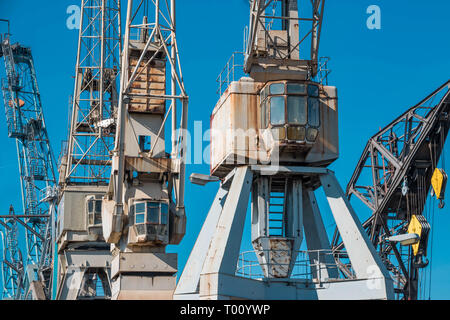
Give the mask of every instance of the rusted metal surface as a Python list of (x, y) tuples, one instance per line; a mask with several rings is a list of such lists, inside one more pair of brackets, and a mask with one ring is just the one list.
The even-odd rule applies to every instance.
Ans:
[[(138, 75), (131, 85), (130, 94), (162, 96), (165, 94), (166, 84), (166, 76), (165, 78), (166, 68), (165, 61), (155, 59), (146, 67), (148, 60), (144, 59), (141, 63), (138, 69)], [(139, 112), (164, 114), (165, 110), (165, 100), (156, 98), (138, 97), (134, 96), (130, 99), (130, 103), (128, 107), (129, 112)], [(135, 68), (138, 62), (139, 56), (131, 56), (129, 63), (130, 75)]]
[(297, 163), (319, 165), (328, 165), (339, 157), (337, 92), (335, 87), (327, 86), (322, 86), (320, 92), (320, 126), (318, 135), (315, 142), (304, 141), (300, 142), (286, 140), (278, 141), (273, 138), (270, 124), (268, 129), (262, 129), (260, 99), (259, 93), (264, 84), (259, 82), (255, 82), (248, 78), (243, 78), (238, 82), (232, 82), (220, 99), (213, 111), (211, 118), (211, 174), (220, 177), (226, 176), (236, 165), (255, 164), (276, 164)]
[(126, 162), (127, 168), (131, 169), (138, 172), (157, 173), (165, 173), (171, 171), (171, 158), (150, 158), (130, 157), (126, 157)]
[(257, 136), (258, 132), (258, 112), (257, 107), (259, 103), (259, 97), (257, 93), (262, 84), (244, 78), (237, 82), (232, 82), (219, 101), (214, 110), (211, 117), (211, 173), (221, 177), (225, 176), (235, 164), (247, 164), (249, 163), (258, 164), (258, 159)]
[(292, 254), (292, 240), (285, 238), (269, 238), (267, 240), (269, 245), (268, 248), (264, 248), (261, 244), (254, 243), (257, 256), (264, 273), (265, 277), (270, 278), (288, 278), (290, 273), (290, 269)]

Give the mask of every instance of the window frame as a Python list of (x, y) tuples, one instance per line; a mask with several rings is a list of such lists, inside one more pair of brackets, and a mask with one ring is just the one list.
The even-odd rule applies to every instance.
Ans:
[[(86, 200), (87, 210), (87, 222), (88, 228), (95, 227), (101, 227), (102, 225), (102, 216), (101, 218), (102, 211), (102, 199), (91, 198)], [(100, 203), (100, 205), (97, 204)]]
[[(312, 82), (292, 81), (287, 80), (283, 81), (277, 81), (266, 83), (260, 92), (260, 107), (259, 109), (261, 113), (260, 118), (260, 125), (261, 129), (268, 129), (285, 127), (285, 138), (277, 141), (297, 141), (297, 140), (289, 140), (287, 131), (289, 127), (301, 127), (305, 128), (305, 138), (302, 140), (298, 140), (304, 142), (311, 142), (306, 137), (308, 128), (314, 128), (319, 130), (322, 124), (321, 119), (320, 96), (321, 88), (320, 84)], [(306, 97), (306, 102), (305, 115), (306, 123), (302, 124), (289, 122), (288, 109), (288, 97), (292, 97), (294, 96)], [(284, 124), (272, 124), (271, 99), (274, 97), (284, 97)], [(318, 102), (318, 125), (310, 125), (310, 99), (316, 99)], [(296, 84), (305, 86), (305, 90), (304, 93), (296, 92), (298, 93), (288, 93), (288, 85)], [(273, 84), (283, 84), (284, 88), (283, 93), (272, 94), (270, 89)], [(310, 86), (317, 87), (317, 96), (313, 95), (310, 95)]]
[[(132, 210), (134, 214), (134, 218), (133, 219), (134, 225), (160, 225), (167, 226), (169, 221), (169, 203), (165, 201), (142, 200), (143, 201), (136, 201), (132, 206)], [(149, 209), (151, 208), (159, 210), (157, 214), (158, 218), (158, 222), (150, 221), (149, 219), (151, 215)], [(136, 206), (142, 204), (145, 206), (143, 212), (136, 212)], [(163, 223), (163, 216), (162, 209), (164, 204), (167, 208), (167, 212), (165, 214), (165, 223)], [(137, 222), (136, 217), (139, 215), (144, 215), (143, 222)]]

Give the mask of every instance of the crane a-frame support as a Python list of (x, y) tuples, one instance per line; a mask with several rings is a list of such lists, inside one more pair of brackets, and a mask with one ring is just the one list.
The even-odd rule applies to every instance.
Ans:
[(370, 242), (332, 171), (324, 168), (296, 167), (281, 167), (278, 172), (295, 177), (312, 176), (320, 180), (338, 228), (343, 236), (347, 255), (350, 261), (352, 276), (346, 279), (338, 278), (337, 267), (331, 255), (321, 254), (330, 249), (330, 244), (318, 209), (313, 190), (304, 190), (303, 199), (299, 199), (303, 204), (303, 220), (312, 276), (310, 279), (283, 278), (273, 278), (253, 279), (239, 275), (237, 270), (242, 233), (253, 181), (255, 177), (270, 174), (270, 170), (263, 166), (243, 166), (235, 169), (225, 178), (221, 185), (177, 286), (174, 299), (230, 299), (234, 298), (259, 299), (393, 299), (393, 284), (388, 272)]

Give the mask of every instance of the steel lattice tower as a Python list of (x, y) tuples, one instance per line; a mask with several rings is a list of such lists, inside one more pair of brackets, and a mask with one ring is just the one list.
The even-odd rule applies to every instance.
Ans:
[[(118, 96), (117, 92), (120, 68), (121, 35), (120, 14), (120, 0), (81, 0), (81, 15), (72, 110), (67, 146), (59, 168), (59, 182), (62, 192), (60, 199), (61, 212), (58, 216), (58, 271), (58, 290), (55, 298), (63, 300), (109, 298), (110, 292), (108, 274), (109, 244), (104, 242), (101, 231), (101, 197), (106, 191), (110, 176), (111, 158), (115, 139)], [(95, 255), (85, 252), (95, 250)], [(102, 289), (98, 288), (100, 280)]]
[(3, 250), (2, 251), (2, 265), (1, 269), (2, 273), (2, 282), (3, 286), (2, 293), (2, 299), (14, 299), (20, 291), (21, 280), (23, 273), (23, 267), (22, 256), (18, 246), (18, 239), (17, 232), (18, 234), (17, 221), (13, 218), (14, 212), (12, 205), (10, 208), (10, 217), (1, 218), (0, 224), (5, 230), (0, 232), (2, 239)]
[(117, 110), (117, 78), (119, 73), (120, 39), (120, 1), (112, 0), (83, 0), (81, 10), (81, 26), (79, 38), (71, 123), (65, 170), (62, 174), (63, 184), (81, 185), (105, 185), (109, 182), (111, 152), (114, 147), (115, 121)]
[(23, 216), (13, 215), (15, 220), (25, 227), (27, 255), (24, 262), (28, 265), (28, 270), (38, 270), (36, 279), (34, 275), (30, 278), (24, 277), (24, 292), (16, 292), (16, 298), (25, 298), (28, 294), (28, 287), (32, 281), (40, 281), (45, 286), (51, 285), (52, 243), (52, 223), (53, 219), (56, 181), (54, 167), (54, 159), (47, 132), (32, 54), (30, 49), (17, 44), (12, 44), (9, 32), (2, 38), (0, 56), (4, 57), (6, 73), (6, 78), (2, 79), (2, 87), (8, 132), (9, 137), (15, 139), (18, 157), (23, 209)]

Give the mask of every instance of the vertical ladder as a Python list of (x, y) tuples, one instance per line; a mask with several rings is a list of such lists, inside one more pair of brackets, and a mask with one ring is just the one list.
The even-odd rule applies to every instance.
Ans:
[(269, 213), (268, 217), (269, 221), (268, 226), (269, 236), (280, 237), (285, 236), (285, 217), (286, 195), (286, 190), (287, 184), (286, 178), (270, 178), (270, 188), (269, 209), (268, 207)]

